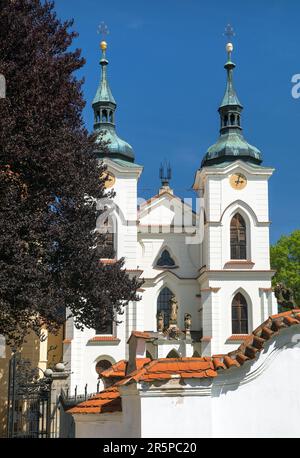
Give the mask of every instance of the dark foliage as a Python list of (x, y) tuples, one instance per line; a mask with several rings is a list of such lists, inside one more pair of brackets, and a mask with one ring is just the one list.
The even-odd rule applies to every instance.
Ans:
[(89, 136), (83, 125), (82, 112), (84, 105), (81, 84), (73, 74), (85, 64), (79, 50), (68, 50), (77, 33), (70, 31), (71, 21), (62, 23), (55, 15), (53, 3), (43, 3), (39, 0), (0, 0), (0, 73), (6, 77), (7, 91), (6, 99), (0, 100), (0, 334), (4, 334), (12, 344), (20, 344), (27, 333), (33, 329), (39, 336), (44, 326), (54, 333), (64, 320), (66, 308), (73, 315), (77, 326), (95, 327), (95, 323), (100, 321), (104, 327), (115, 312), (121, 312), (130, 300), (136, 300), (136, 291), (140, 284), (136, 279), (130, 279), (123, 268), (123, 260), (108, 266), (99, 263), (99, 259), (108, 255), (103, 244), (103, 236), (93, 230), (98, 216), (96, 201), (104, 196), (103, 180), (98, 179), (104, 173), (93, 151), (93, 138)]

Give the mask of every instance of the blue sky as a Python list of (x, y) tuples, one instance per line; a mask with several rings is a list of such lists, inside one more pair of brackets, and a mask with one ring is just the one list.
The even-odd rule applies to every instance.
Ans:
[(181, 198), (194, 196), (191, 188), (195, 172), (209, 146), (215, 142), (219, 134), (219, 117), (217, 110), (225, 90), (225, 71), (223, 67), (226, 60), (224, 29), (227, 23), (231, 23), (235, 30), (233, 61), (238, 65), (235, 71), (235, 88), (244, 108), (242, 122), (245, 138), (263, 152), (265, 165), (274, 167), (276, 171), (270, 182), (270, 198), (271, 240), (273, 244), (281, 235), (300, 228), (300, 99), (294, 99), (291, 94), (293, 75), (300, 73), (300, 3), (295, 0), (232, 1), (212, 0), (208, 2), (192, 0), (56, 0), (56, 11), (61, 19), (75, 18), (74, 29), (80, 33), (74, 45), (81, 48), (87, 63), (78, 76), (85, 76), (84, 93), (87, 104), (84, 117), (88, 129), (92, 130), (93, 116), (91, 105), (100, 77), (98, 24), (103, 21), (108, 24), (110, 31), (108, 39), (109, 79), (111, 88), (118, 105), (116, 121), (118, 134), (135, 148), (136, 162), (145, 166), (139, 187), (139, 196), (148, 198), (156, 193), (159, 187), (158, 171), (162, 160), (169, 159), (173, 170), (172, 187)]

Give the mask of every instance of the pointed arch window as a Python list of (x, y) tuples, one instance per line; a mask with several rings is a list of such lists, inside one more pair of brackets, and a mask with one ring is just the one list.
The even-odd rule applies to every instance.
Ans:
[(166, 248), (165, 250), (163, 250), (160, 257), (157, 262), (157, 266), (160, 267), (175, 267), (175, 262)]
[(104, 234), (104, 238), (103, 245), (104, 249), (102, 255), (102, 257), (110, 259), (113, 259), (115, 255), (115, 250), (114, 243), (115, 245), (114, 230), (114, 224), (111, 218), (110, 217), (105, 220), (101, 229), (101, 233)]
[(167, 358), (180, 358), (180, 356), (178, 352), (174, 349), (173, 349), (168, 353)]
[(163, 313), (164, 321), (164, 326), (166, 329), (169, 325), (170, 317), (170, 303), (171, 299), (174, 295), (170, 289), (166, 287), (164, 288), (163, 288), (158, 297), (157, 302), (157, 313), (161, 312)]
[(230, 228), (230, 235), (231, 255), (231, 259), (238, 260), (242, 259), (246, 260), (247, 258), (246, 230), (246, 224), (244, 218), (238, 213), (232, 217)]
[(245, 298), (241, 293), (237, 293), (234, 298), (232, 302), (232, 334), (248, 334), (249, 331), (248, 326), (248, 307), (247, 302)]

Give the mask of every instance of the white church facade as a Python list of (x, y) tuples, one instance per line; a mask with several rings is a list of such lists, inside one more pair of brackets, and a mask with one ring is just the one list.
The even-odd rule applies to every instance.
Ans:
[(269, 246), (269, 233), (268, 182), (274, 170), (263, 165), (261, 152), (244, 139), (241, 126), (242, 106), (233, 87), (233, 71), (235, 66), (231, 60), (232, 44), (227, 45), (228, 59), (226, 64), (227, 80), (225, 94), (219, 110), (221, 123), (220, 136), (215, 144), (208, 149), (199, 168), (192, 177), (196, 206), (181, 199), (171, 187), (169, 170), (161, 170), (162, 185), (157, 194), (145, 202), (138, 198), (138, 184), (142, 177), (143, 167), (137, 164), (132, 147), (117, 136), (115, 125), (116, 104), (108, 83), (107, 74), (106, 43), (102, 41), (101, 80), (93, 105), (95, 120), (95, 132), (109, 141), (108, 152), (98, 156), (106, 165), (108, 173), (107, 188), (115, 190), (114, 202), (106, 224), (112, 229), (111, 239), (115, 252), (115, 259), (106, 259), (101, 261), (109, 264), (120, 258), (125, 258), (125, 267), (129, 274), (145, 280), (140, 291), (141, 300), (128, 305), (119, 325), (113, 324), (102, 334), (93, 329), (77, 330), (71, 318), (66, 324), (64, 346), (64, 361), (70, 371), (70, 392), (83, 392), (87, 383), (89, 392), (94, 392), (101, 372), (121, 361), (130, 359), (128, 341), (135, 330), (146, 336), (141, 357), (149, 361), (164, 358), (197, 358), (230, 353), (237, 349), (262, 322), (277, 312), (277, 303), (270, 283), (275, 272), (270, 269)]

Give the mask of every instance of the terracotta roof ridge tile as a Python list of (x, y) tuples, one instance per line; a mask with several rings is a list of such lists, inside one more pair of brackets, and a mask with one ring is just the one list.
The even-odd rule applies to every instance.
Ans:
[(281, 330), (288, 328), (288, 327), (300, 324), (300, 308), (288, 311), (271, 316), (250, 334), (248, 339), (235, 351), (227, 355), (237, 361), (239, 365), (243, 365), (246, 361), (255, 359), (257, 355), (261, 352), (266, 342), (270, 340), (274, 336), (281, 332)]

